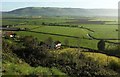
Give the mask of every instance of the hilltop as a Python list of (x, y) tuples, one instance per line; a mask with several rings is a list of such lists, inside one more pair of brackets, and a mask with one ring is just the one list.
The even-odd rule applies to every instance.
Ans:
[(117, 9), (90, 9), (76, 8), (64, 8), (50, 7), (27, 7), (23, 8), (19, 8), (8, 12), (3, 12), (3, 16), (87, 16), (85, 17), (90, 16), (117, 16)]

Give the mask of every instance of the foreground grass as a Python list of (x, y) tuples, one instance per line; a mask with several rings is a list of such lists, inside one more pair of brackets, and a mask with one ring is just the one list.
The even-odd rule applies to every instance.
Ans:
[[(2, 71), (3, 75), (38, 75), (42, 76), (47, 75), (47, 76), (60, 75), (79, 76), (79, 75), (91, 77), (91, 76), (95, 76), (95, 77), (99, 75), (102, 76), (109, 76), (113, 75), (115, 76), (120, 74), (120, 58), (115, 57), (113, 56), (109, 56), (105, 54), (99, 53), (90, 52), (90, 51), (86, 49), (76, 48), (69, 48), (65, 47), (62, 49), (58, 49), (60, 50), (45, 48), (43, 45), (43, 48), (36, 43), (39, 41), (35, 41), (36, 44), (31, 43), (31, 44), (28, 43), (32, 41), (27, 42), (28, 39), (24, 41), (18, 43), (18, 42), (8, 39), (4, 39), (3, 44), (3, 50), (4, 50), (2, 54), (3, 62), (2, 60), (3, 65), (3, 69)], [(37, 46), (32, 46), (35, 45)], [(34, 38), (33, 40), (35, 40)]]
[(14, 75), (12, 76), (14, 77), (15, 75), (23, 77), (22, 75), (32, 75), (30, 76), (38, 75), (42, 77), (47, 76), (48, 77), (52, 77), (52, 75), (59, 75), (59, 77), (61, 77), (61, 75), (65, 75), (66, 77), (66, 74), (62, 72), (55, 67), (50, 68), (46, 67), (38, 66), (40, 67), (32, 67), (26, 63), (25, 64), (24, 60), (18, 58), (17, 55), (16, 55), (11, 52), (4, 52), (4, 50), (2, 54), (3, 58), (2, 71), (3, 76), (7, 76), (5, 75), (9, 76), (12, 75), (10, 76)]
[[(108, 56), (104, 54), (99, 53), (87, 52), (85, 51), (87, 50), (81, 49), (65, 48), (66, 49), (56, 50), (52, 50), (48, 52), (51, 53), (56, 61), (58, 61), (62, 60), (64, 64), (63, 64), (61, 69), (60, 67), (62, 66), (58, 64), (55, 64), (58, 66), (54, 66), (50, 68), (48, 67), (44, 67), (40, 66), (36, 67), (32, 67), (26, 63), (23, 59), (18, 58), (16, 54), (12, 53), (12, 51), (7, 52), (3, 51), (2, 56), (3, 54), (3, 67), (2, 69), (3, 75), (29, 75), (33, 76), (34, 75), (38, 75), (44, 77), (44, 76), (51, 77), (55, 75), (58, 75), (59, 77), (66, 76), (72, 73), (68, 73), (72, 70), (69, 69), (66, 73), (66, 67), (68, 70), (68, 66), (70, 68), (71, 66), (65, 64), (69, 64), (69, 62), (75, 63), (78, 64), (74, 67), (79, 68), (82, 70), (80, 67), (83, 67), (87, 64), (84, 64), (84, 62), (86, 63), (87, 62), (88, 64), (87, 65), (89, 65), (89, 62), (92, 63), (90, 62), (96, 63), (95, 66), (98, 65), (99, 66), (105, 67), (109, 67), (111, 65), (111, 61), (113, 63), (112, 67), (114, 67), (115, 65), (115, 68), (119, 69), (120, 67), (120, 59), (116, 57), (112, 56)], [(96, 75), (103, 75), (101, 74), (105, 75), (105, 74), (109, 76), (110, 75), (115, 75), (119, 74), (119, 73), (111, 69), (99, 68), (102, 69), (97, 72), (96, 71)], [(76, 71), (76, 72), (80, 73), (79, 72), (79, 71)], [(93, 69), (97, 67), (95, 67), (94, 68), (90, 68)], [(89, 66), (88, 66), (87, 66), (88, 69)], [(73, 71), (74, 72), (75, 72), (75, 70)], [(116, 66), (117, 65), (117, 68)]]

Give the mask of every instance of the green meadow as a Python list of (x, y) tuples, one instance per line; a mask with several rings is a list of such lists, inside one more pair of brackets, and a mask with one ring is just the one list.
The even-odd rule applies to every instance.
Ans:
[[(101, 21), (103, 19), (104, 21), (106, 20), (106, 22), (109, 21), (116, 23), (116, 25), (111, 23), (110, 25), (106, 24), (107, 23), (103, 24), (83, 24), (77, 23), (71, 24), (66, 22), (74, 22), (79, 20), (75, 19), (71, 20), (70, 18), (42, 18), (40, 19), (19, 19), (19, 23), (26, 23), (22, 21), (25, 20), (28, 22), (25, 24), (16, 26), (14, 27), (21, 28), (27, 28), (30, 30), (28, 31), (16, 31), (17, 35), (24, 36), (28, 36), (30, 35), (36, 37), (38, 40), (43, 41), (50, 37), (52, 37), (53, 40), (58, 40), (62, 42), (63, 45), (64, 43), (64, 41), (67, 40), (69, 41), (69, 45), (72, 46), (77, 46), (79, 42), (79, 44), (80, 46), (85, 47), (91, 48), (93, 49), (97, 49), (97, 44), (99, 40), (91, 39), (90, 38), (87, 34), (91, 34), (93, 36), (97, 38), (105, 39), (118, 39), (118, 31), (116, 31), (118, 28), (117, 24), (115, 19), (111, 20), (113, 19), (107, 19), (107, 18), (105, 19), (101, 18), (96, 19), (96, 17), (94, 21), (99, 21), (97, 20)], [(50, 24), (49, 23), (65, 24), (61, 26), (59, 25), (49, 25), (51, 26), (47, 25), (43, 25), (40, 23), (44, 23), (42, 22)], [(77, 27), (71, 27), (69, 26), (67, 27), (63, 26), (67, 24), (68, 25), (77, 25)], [(95, 31), (93, 32), (92, 32), (88, 30), (86, 30), (89, 29)], [(114, 42), (116, 42), (116, 40), (112, 40)], [(81, 28), (82, 26), (83, 28)], [(84, 28), (86, 28), (88, 28), (86, 29)], [(110, 41), (112, 41), (110, 40), (108, 40)], [(75, 38), (76, 37), (78, 38)]]
[[(82, 18), (78, 19), (78, 17), (43, 17), (39, 18), (7, 18), (3, 19), (3, 26), (8, 26), (11, 28), (17, 28), (21, 29), (17, 31), (12, 31), (17, 34), (15, 39), (7, 38), (3, 38), (3, 54), (2, 52), (3, 59), (2, 63), (3, 63), (2, 71), (3, 75), (26, 75), (33, 76), (48, 77), (52, 77), (56, 75), (59, 77), (65, 76), (66, 77), (75, 77), (81, 75), (85, 77), (90, 77), (94, 76), (96, 77), (100, 75), (101, 76), (120, 76), (120, 60), (119, 56), (120, 56), (119, 50), (117, 50), (118, 44), (113, 44), (113, 43), (117, 43), (119, 42), (118, 33), (119, 32), (117, 23), (117, 19), (111, 18)], [(40, 46), (39, 43), (42, 42), (46, 42), (50, 37), (53, 41), (51, 42), (60, 41), (63, 46), (59, 49), (50, 49), (45, 46)], [(113, 42), (111, 43), (105, 43), (105, 46), (106, 50), (101, 52), (100, 50), (99, 52), (97, 45), (100, 40), (95, 39), (90, 37), (88, 34), (89, 34), (94, 37), (100, 39), (109, 39), (105, 41), (108, 41)], [(77, 47), (79, 47), (77, 48), (70, 48), (70, 46)], [(34, 36), (32, 37), (26, 37), (25, 39), (25, 36)], [(115, 40), (108, 40), (110, 39), (117, 39)], [(66, 40), (68, 46), (64, 46), (66, 45)], [(83, 48), (79, 48), (80, 47), (85, 47)], [(90, 21), (95, 21), (93, 22)], [(89, 48), (87, 49), (84, 48)]]

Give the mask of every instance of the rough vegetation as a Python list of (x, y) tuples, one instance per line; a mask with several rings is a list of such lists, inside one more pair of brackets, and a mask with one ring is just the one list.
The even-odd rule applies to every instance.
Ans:
[[(105, 77), (108, 76), (115, 76), (119, 75), (120, 71), (120, 59), (116, 57), (109, 56), (99, 53), (95, 53), (89, 52), (88, 53), (86, 49), (66, 48), (58, 50), (52, 49), (44, 45), (39, 45), (39, 41), (35, 38), (31, 36), (24, 36), (26, 37), (18, 38), (17, 41), (11, 39), (7, 39), (3, 40), (3, 69), (2, 71), (4, 75), (34, 75), (39, 76), (50, 75), (57, 75), (62, 76), (62, 75), (74, 77), (73, 76), (79, 77), (80, 76), (91, 77), (96, 76), (94, 77), (101, 76)], [(46, 40), (50, 41), (50, 38), (46, 39)]]

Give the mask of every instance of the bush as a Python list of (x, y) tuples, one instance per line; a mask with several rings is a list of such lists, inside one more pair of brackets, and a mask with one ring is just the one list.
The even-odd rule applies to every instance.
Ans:
[[(41, 76), (48, 75), (63, 75), (68, 74), (66, 75), (77, 77), (82, 76), (87, 77), (91, 77), (104, 76), (109, 75), (107, 76), (114, 75), (117, 73), (115, 71), (119, 72), (120, 71), (115, 69), (120, 68), (119, 64), (115, 64), (117, 63), (112, 61), (110, 62), (114, 62), (109, 64), (109, 68), (104, 67), (103, 65), (98, 62), (98, 60), (93, 59), (93, 54), (91, 59), (91, 57), (84, 54), (85, 53), (80, 51), (84, 50), (79, 48), (79, 52), (78, 49), (74, 49), (68, 48), (61, 50), (51, 50), (44, 47), (44, 45), (39, 45), (38, 40), (34, 38), (31, 36), (25, 36), (27, 37), (23, 37), (21, 42), (18, 44), (19, 43), (14, 43), (12, 46), (12, 42), (8, 42), (4, 43), (4, 45), (14, 52), (20, 58), (26, 61), (29, 65), (24, 65), (22, 66), (18, 64), (7, 62), (6, 63), (5, 68), (7, 68), (7, 74), (11, 74), (9, 73), (16, 74), (26, 74), (32, 76), (43, 75)], [(50, 44), (52, 43), (51, 39), (50, 37), (48, 43)], [(6, 59), (10, 60), (9, 59), (5, 57), (5, 54), (4, 57), (5, 61)], [(89, 56), (91, 54), (92, 52), (89, 52)], [(47, 68), (42, 68), (45, 67)], [(29, 66), (30, 65), (32, 66)], [(9, 69), (11, 70), (8, 70)], [(30, 70), (27, 70), (28, 69)], [(114, 70), (111, 70), (112, 69)]]
[(72, 49), (62, 49), (64, 50), (52, 51), (50, 52), (55, 54), (54, 55), (56, 60), (54, 67), (55, 66), (70, 76), (79, 77), (79, 76), (88, 77), (95, 77), (100, 76), (104, 77), (107, 76), (116, 75), (118, 74), (109, 68), (105, 68), (103, 65), (99, 64), (99, 62), (94, 60), (94, 59), (85, 55), (79, 51)]
[(113, 60), (109, 62), (111, 63), (107, 64), (109, 65), (107, 66), (115, 71), (119, 72), (120, 74), (120, 64), (117, 62)]
[(100, 40), (98, 43), (98, 47), (97, 45), (98, 49), (98, 50), (102, 50), (103, 52), (105, 49), (105, 41), (104, 40)]

